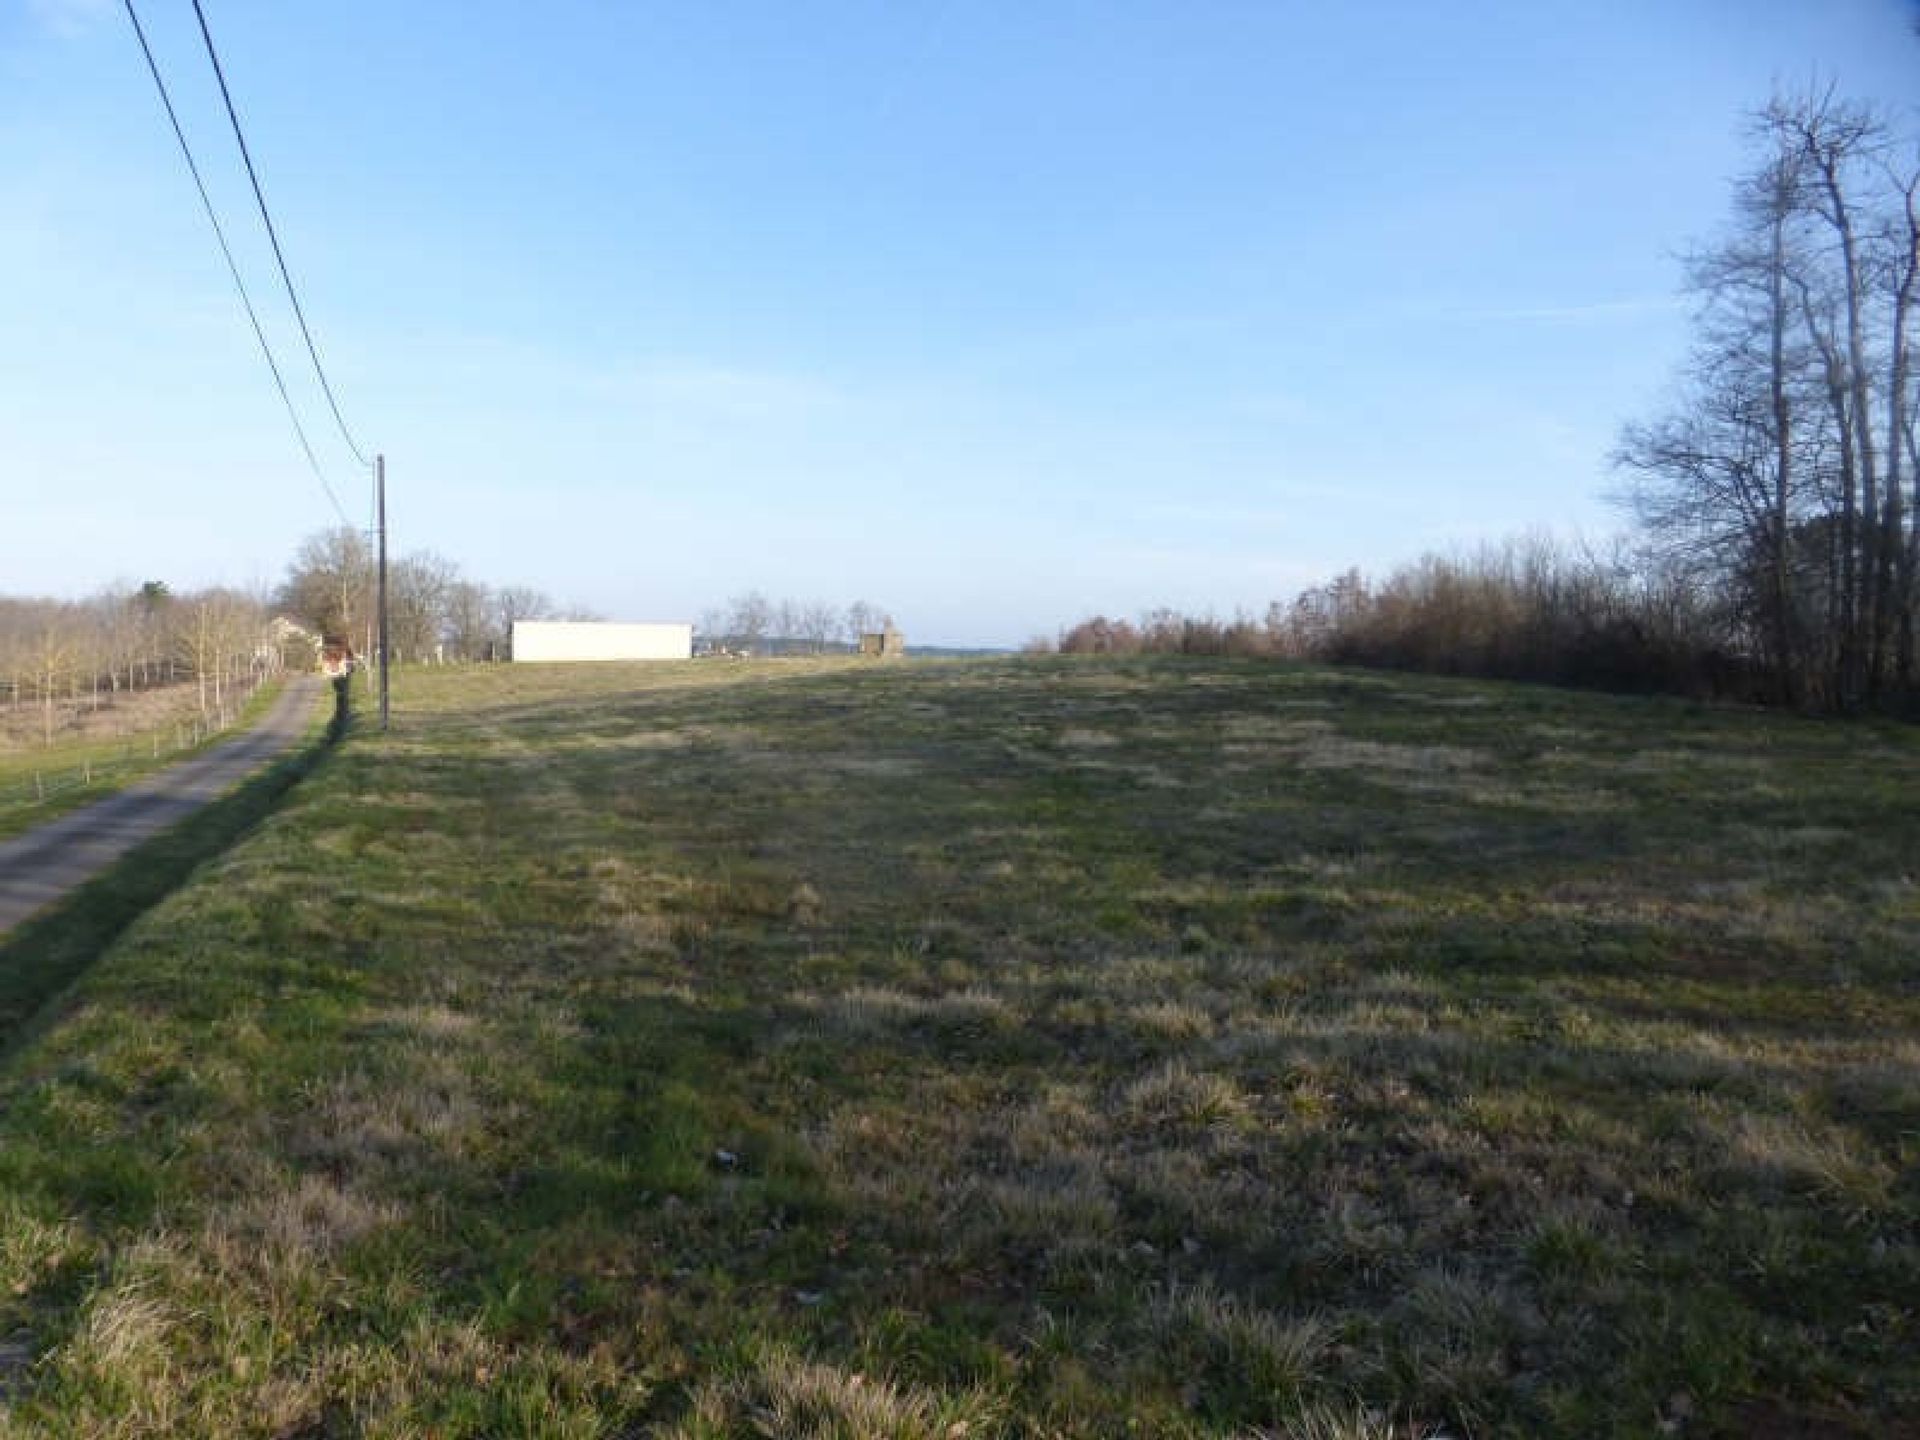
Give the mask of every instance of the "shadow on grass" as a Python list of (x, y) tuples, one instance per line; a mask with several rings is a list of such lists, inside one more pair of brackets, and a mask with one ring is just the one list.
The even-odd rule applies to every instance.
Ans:
[(294, 785), (311, 773), (345, 734), (351, 722), (350, 696), (343, 682), (335, 682), (335, 712), (319, 738), (272, 763), (231, 792), (139, 846), (50, 909), (20, 927), (0, 945), (0, 1059), (13, 1052), (43, 1024), (50, 1002), (85, 972), (96, 958), (133, 922), (181, 885), (198, 866), (222, 853), (263, 820)]

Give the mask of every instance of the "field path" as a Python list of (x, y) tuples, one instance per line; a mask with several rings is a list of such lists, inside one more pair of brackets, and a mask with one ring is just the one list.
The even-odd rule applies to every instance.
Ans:
[(244, 735), (147, 778), (92, 805), (71, 812), (0, 845), (0, 936), (100, 873), (133, 848), (173, 826), (291, 747), (306, 732), (326, 683), (320, 676), (294, 678), (260, 723)]

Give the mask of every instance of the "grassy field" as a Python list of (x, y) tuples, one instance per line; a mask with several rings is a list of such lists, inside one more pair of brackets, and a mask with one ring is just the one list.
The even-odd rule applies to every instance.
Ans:
[(1902, 1436), (1920, 1434), (1920, 747), (1916, 732), (1525, 689), (1248, 664), (1165, 660), (496, 669), (402, 675), (393, 733), (351, 736), (267, 822), (126, 933), (48, 1014), (0, 1041), (0, 1430), (25, 1436), (992, 1436)]

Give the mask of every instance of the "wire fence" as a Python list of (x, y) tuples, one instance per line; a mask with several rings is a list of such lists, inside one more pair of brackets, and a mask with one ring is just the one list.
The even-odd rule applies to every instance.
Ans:
[(223, 696), (222, 701), (203, 715), (182, 718), (148, 731), (87, 747), (83, 754), (52, 752), (41, 762), (26, 756), (0, 774), (0, 827), (23, 812), (41, 808), (81, 790), (106, 795), (156, 769), (171, 758), (191, 752), (232, 728), (267, 677), (259, 674)]

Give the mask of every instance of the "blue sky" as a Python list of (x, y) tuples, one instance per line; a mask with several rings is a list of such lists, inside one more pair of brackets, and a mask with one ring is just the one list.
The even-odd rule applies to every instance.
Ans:
[[(1722, 223), (1747, 111), (1817, 76), (1909, 118), (1920, 91), (1914, 0), (1622, 0), (1618, 3), (724, 3), (204, 0), (313, 327), (351, 426), (389, 459), (394, 546), (436, 549), (482, 580), (532, 584), (620, 619), (687, 618), (739, 591), (884, 604), (921, 640), (1012, 644), (1096, 610), (1254, 609), (1320, 578), (1531, 529), (1610, 532), (1608, 453), (1621, 422), (1656, 407), (1687, 345), (1676, 252)], [(118, 2), (0, 0), (0, 592), (78, 594), (115, 579), (270, 584), (302, 537), (334, 520), (273, 392)], [(331, 481), (359, 523), (369, 487), (331, 427), (273, 273), (186, 0), (143, 0), (141, 11)]]

